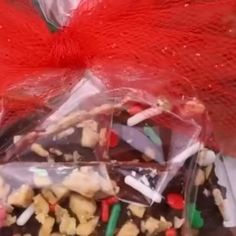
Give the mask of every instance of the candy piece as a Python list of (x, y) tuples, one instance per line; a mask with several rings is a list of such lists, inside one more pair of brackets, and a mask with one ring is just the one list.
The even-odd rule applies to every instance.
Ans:
[(8, 204), (13, 205), (18, 207), (22, 207), (24, 208), (30, 205), (31, 204), (33, 199), (34, 193), (31, 187), (27, 185), (22, 185), (20, 188), (10, 194), (8, 198)]
[(131, 211), (132, 215), (133, 215), (139, 218), (143, 218), (144, 214), (146, 210), (146, 207), (140, 205), (132, 204), (128, 204), (130, 205), (126, 208), (129, 209)]
[(99, 191), (100, 189), (99, 176), (97, 172), (91, 170), (90, 172), (89, 169), (87, 173), (79, 171), (80, 170), (74, 169), (71, 174), (64, 178), (63, 185), (70, 190), (74, 191), (81, 194), (82, 195), (91, 198), (95, 195), (95, 193)]
[(149, 127), (150, 126), (145, 126), (144, 129), (144, 134), (152, 140), (152, 142), (156, 144), (157, 145), (161, 146), (162, 144), (162, 142), (160, 138), (156, 133), (153, 128)]
[(96, 217), (92, 218), (92, 219), (85, 223), (79, 224), (76, 230), (76, 234), (80, 236), (87, 236), (91, 235), (94, 231), (98, 223), (99, 219), (99, 217)]
[(108, 205), (113, 205), (119, 201), (116, 197), (108, 197), (110, 198), (106, 198), (105, 200)]
[(55, 223), (55, 219), (49, 216), (47, 216), (42, 224), (42, 226), (41, 227), (38, 235), (41, 236), (50, 236), (53, 229), (53, 227)]
[(121, 228), (118, 233), (117, 236), (137, 236), (139, 233), (140, 232), (136, 224), (132, 223), (134, 222), (127, 221)]
[(69, 215), (69, 213), (67, 209), (61, 207), (60, 205), (56, 205), (55, 208), (55, 213), (56, 221), (57, 223), (61, 223), (62, 219), (64, 216), (65, 215)]
[(37, 143), (35, 143), (31, 145), (31, 151), (35, 153), (39, 156), (48, 158), (50, 154), (49, 153), (46, 149), (43, 148), (43, 146)]
[(30, 218), (31, 218), (35, 211), (34, 205), (32, 203), (18, 218), (16, 222), (16, 223), (18, 226), (22, 226), (26, 224)]
[(175, 216), (174, 219), (174, 228), (178, 229), (181, 228), (185, 221), (185, 219), (183, 218), (181, 219)]
[(189, 204), (187, 207), (187, 214), (192, 227), (196, 229), (199, 229), (203, 227), (204, 223), (203, 219), (201, 215), (200, 210), (199, 212), (196, 208), (196, 205), (194, 204)]
[(66, 187), (54, 185), (51, 187), (51, 190), (57, 198), (58, 201), (63, 198), (70, 193), (69, 192), (69, 191)]
[(173, 228), (171, 228), (167, 230), (166, 229), (165, 236), (176, 236), (177, 234), (176, 230)]
[(52, 185), (52, 182), (50, 178), (48, 177), (50, 176), (43, 176), (36, 173), (34, 173), (34, 175), (33, 179), (34, 183), (37, 188), (50, 187), (48, 186)]
[(147, 233), (145, 234), (149, 236), (154, 235), (155, 235), (156, 232), (157, 234), (159, 227), (159, 220), (156, 219), (152, 217), (150, 217), (145, 221), (141, 221), (141, 230), (143, 233)]
[(120, 216), (121, 210), (121, 205), (119, 203), (115, 204), (112, 208), (112, 209), (110, 217), (106, 230), (105, 236), (113, 236), (115, 234), (115, 230), (117, 226), (118, 220)]
[(16, 223), (16, 216), (13, 216), (9, 214), (7, 214), (7, 216), (4, 222), (4, 226), (6, 227), (10, 227), (12, 225)]
[(72, 194), (70, 197), (69, 206), (72, 211), (77, 217), (79, 219), (80, 223), (84, 223), (88, 221), (87, 220), (93, 217), (95, 213), (97, 208), (96, 203), (94, 200), (91, 200), (77, 194)]
[(216, 154), (211, 150), (204, 148), (204, 149), (200, 151), (198, 156), (197, 161), (198, 165), (201, 166), (205, 167), (210, 165), (214, 163), (216, 159)]
[(76, 219), (72, 217), (71, 218), (69, 214), (65, 214), (61, 217), (60, 226), (59, 224), (59, 229), (62, 234), (71, 235), (75, 235), (76, 233)]
[(172, 227), (172, 223), (168, 221), (162, 216), (160, 218), (158, 232), (163, 232)]
[(68, 210), (67, 210), (63, 208), (58, 205), (55, 208), (55, 214), (57, 223), (59, 223), (59, 227), (60, 233), (68, 235), (75, 235), (76, 231), (76, 219), (70, 216)]
[(143, 110), (141, 106), (137, 105), (132, 105), (134, 106), (129, 107), (127, 110), (130, 115), (134, 115), (141, 112)]
[(84, 127), (82, 131), (81, 144), (82, 147), (93, 148), (98, 144), (99, 140), (99, 134), (89, 127)]
[(40, 214), (47, 215), (49, 212), (49, 205), (45, 199), (43, 198), (41, 194), (39, 194), (33, 198), (34, 202), (34, 206), (36, 215)]
[(110, 131), (109, 136), (109, 147), (112, 148), (116, 147), (119, 143), (119, 138), (115, 132), (114, 131)]
[(98, 130), (98, 122), (97, 122), (94, 120), (89, 119), (91, 120), (86, 120), (81, 123), (80, 122), (77, 126), (76, 124), (76, 127), (81, 128), (88, 127), (94, 131), (95, 132), (99, 131)]
[(203, 185), (205, 181), (205, 174), (203, 170), (202, 169), (198, 169), (195, 177), (194, 185), (197, 186)]
[(124, 125), (118, 124), (113, 124), (113, 128), (115, 131), (121, 138), (135, 149), (138, 150), (143, 153), (150, 158), (159, 162), (159, 163), (163, 163), (164, 162), (163, 151), (161, 146), (157, 146), (147, 137), (140, 131), (136, 128), (132, 127), (128, 127)]
[(155, 202), (160, 203), (162, 199), (162, 197), (159, 193), (154, 191), (150, 188), (143, 184), (139, 181), (134, 178), (135, 177), (130, 176), (126, 176), (124, 180), (125, 183), (139, 192), (150, 199)]
[(102, 222), (106, 223), (107, 221), (108, 223), (109, 217), (109, 206), (105, 200), (102, 201), (101, 217)]
[(178, 210), (182, 210), (184, 207), (184, 199), (180, 194), (174, 193), (169, 193), (167, 196), (166, 200), (168, 205), (172, 208)]
[(52, 192), (48, 189), (43, 189), (42, 192), (43, 197), (47, 200), (47, 202), (53, 205), (53, 204), (57, 203), (57, 199)]
[(147, 109), (140, 112), (131, 117), (127, 120), (127, 125), (130, 126), (134, 126), (142, 122), (143, 121), (155, 116), (160, 115), (162, 113), (162, 109), (159, 107), (153, 107), (148, 109)]

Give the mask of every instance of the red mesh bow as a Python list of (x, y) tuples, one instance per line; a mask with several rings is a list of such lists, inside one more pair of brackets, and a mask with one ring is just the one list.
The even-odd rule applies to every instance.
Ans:
[[(137, 1), (131, 0), (85, 0), (74, 15), (69, 26), (53, 34), (49, 33), (45, 24), (38, 14), (26, 5), (0, 0), (0, 50), (1, 94), (5, 93), (13, 86), (25, 84), (31, 73), (37, 74), (46, 68), (78, 68), (82, 69), (89, 68), (111, 86), (115, 87), (126, 85), (145, 89), (151, 92), (157, 92), (156, 83), (171, 83), (167, 93), (175, 96), (180, 95), (192, 96), (191, 90), (186, 89), (186, 82), (190, 83), (199, 98), (205, 105), (209, 113), (213, 125), (213, 129), (223, 151), (230, 154), (236, 154), (236, 11), (235, 0), (141, 0)], [(56, 87), (56, 91), (60, 91), (60, 87), (55, 83), (48, 83), (47, 89)], [(42, 97), (39, 92), (33, 99), (42, 101)], [(45, 89), (42, 93), (46, 101), (54, 92), (45, 97)], [(38, 84), (40, 88), (41, 83), (39, 78)], [(162, 71), (166, 71), (165, 76)]]

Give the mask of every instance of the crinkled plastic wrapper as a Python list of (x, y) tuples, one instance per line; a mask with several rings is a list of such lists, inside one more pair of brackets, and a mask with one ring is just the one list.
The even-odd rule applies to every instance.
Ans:
[(115, 90), (106, 90), (101, 82), (87, 73), (84, 79), (71, 90), (70, 96), (61, 97), (53, 107), (53, 111), (37, 112), (4, 127), (1, 137), (0, 197), (1, 201), (0, 220), (1, 225), (0, 234), (6, 236), (15, 234), (48, 235), (143, 235), (167, 235), (173, 232), (177, 235), (181, 235), (190, 230), (185, 220), (186, 208), (185, 194), (193, 163), (197, 154), (202, 147), (202, 129), (200, 123), (182, 116), (191, 111), (192, 105), (197, 103), (195, 99), (185, 99), (177, 101), (173, 101), (161, 95), (156, 97), (143, 91), (129, 88), (122, 88)]
[(67, 25), (72, 16), (74, 10), (77, 9), (81, 1), (82, 0), (70, 0), (66, 1), (56, 0), (46, 0), (48, 1), (41, 0), (37, 0), (34, 2), (38, 3), (39, 6), (46, 20), (55, 27), (61, 27)]
[(236, 235), (236, 218), (235, 211), (236, 203), (235, 198), (236, 194), (235, 189), (235, 173), (236, 163), (234, 158), (223, 156), (216, 151), (208, 148), (203, 148), (198, 154), (196, 162), (191, 164), (192, 175), (191, 175), (187, 189), (186, 198), (186, 217), (188, 220), (188, 228), (192, 228), (191, 230), (194, 234), (212, 236), (225, 235), (229, 236)]

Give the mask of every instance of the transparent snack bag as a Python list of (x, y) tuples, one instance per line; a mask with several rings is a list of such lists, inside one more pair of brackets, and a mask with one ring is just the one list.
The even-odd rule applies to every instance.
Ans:
[[(189, 177), (189, 160), (197, 154), (201, 146), (201, 126), (192, 119), (183, 118), (182, 113), (187, 104), (186, 100), (173, 102), (162, 96), (157, 97), (140, 90), (128, 88), (122, 88), (114, 90), (108, 90), (97, 80), (87, 74), (85, 79), (76, 85), (69, 96), (60, 100), (61, 105), (55, 105), (53, 111), (41, 117), (32, 117), (27, 123), (32, 123), (35, 127), (29, 127), (19, 134), (11, 137), (12, 143), (5, 146), (2, 156), (0, 169), (2, 192), (1, 198), (3, 212), (5, 209), (5, 215), (0, 232), (4, 235), (15, 233), (30, 233), (34, 235), (49, 235), (56, 232), (67, 235), (88, 235), (93, 233), (97, 235), (126, 235), (129, 226), (134, 229), (134, 235), (148, 235), (163, 234), (174, 231), (180, 236), (184, 222), (184, 217), (186, 182)], [(74, 206), (84, 204), (84, 209), (80, 210)]]
[(199, 152), (196, 163), (192, 165), (193, 175), (192, 173), (190, 184), (188, 188), (186, 211), (186, 217), (188, 220), (188, 226), (192, 230), (188, 231), (194, 235), (236, 235), (235, 229), (236, 225), (235, 209), (236, 204), (235, 197), (234, 177), (235, 175), (235, 162), (234, 158), (224, 156), (216, 150), (208, 147), (205, 147)]

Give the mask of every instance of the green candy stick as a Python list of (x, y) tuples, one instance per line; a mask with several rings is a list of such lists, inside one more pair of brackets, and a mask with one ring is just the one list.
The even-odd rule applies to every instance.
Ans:
[(152, 140), (152, 142), (160, 146), (162, 145), (162, 142), (160, 138), (156, 132), (155, 133), (154, 129), (148, 126), (145, 126), (144, 129), (144, 134)]
[(204, 225), (204, 221), (199, 210), (198, 209), (197, 211), (196, 204), (188, 204), (187, 209), (187, 211), (188, 217), (192, 227), (196, 229), (199, 229), (203, 227)]
[(115, 204), (112, 208), (111, 214), (110, 216), (106, 230), (106, 232), (105, 236), (113, 236), (115, 234), (115, 230), (118, 222), (118, 220), (120, 216), (121, 209), (121, 205), (118, 203), (119, 204)]

